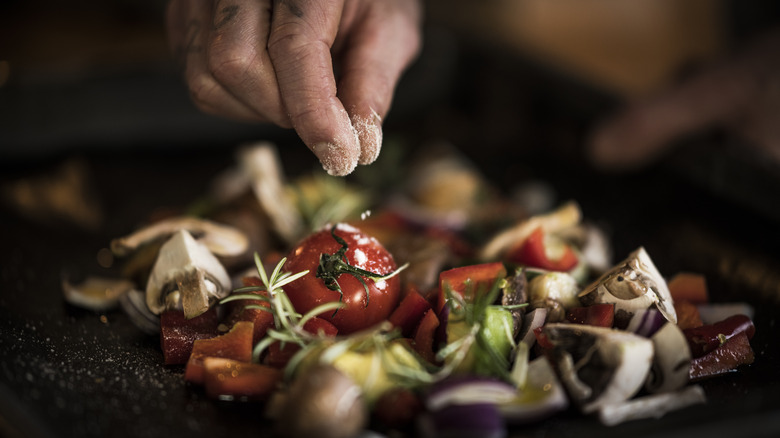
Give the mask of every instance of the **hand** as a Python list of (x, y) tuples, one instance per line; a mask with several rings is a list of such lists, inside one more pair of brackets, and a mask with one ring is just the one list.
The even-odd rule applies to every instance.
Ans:
[[(418, 0), (172, 0), (169, 5), (167, 20), (170, 46), (183, 66), (185, 78), (194, 102), (202, 111), (238, 119), (271, 122), (283, 127), (293, 127), (306, 145), (313, 151), (329, 174), (344, 175), (351, 173), (358, 164), (369, 164), (378, 157), (382, 141), (382, 120), (389, 110), (395, 86), (402, 72), (415, 57), (421, 45), (420, 27), (422, 11)], [(340, 75), (334, 75), (334, 66)]]
[(758, 40), (745, 52), (653, 98), (631, 105), (621, 113), (597, 127), (589, 143), (589, 153), (594, 163), (602, 168), (625, 169), (638, 167), (657, 159), (673, 145), (673, 140), (686, 134), (717, 126), (723, 127), (743, 138), (750, 144), (761, 148), (764, 154), (780, 162), (780, 28)]

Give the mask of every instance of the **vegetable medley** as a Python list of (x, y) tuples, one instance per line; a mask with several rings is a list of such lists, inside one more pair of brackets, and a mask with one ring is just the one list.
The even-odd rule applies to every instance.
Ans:
[[(666, 412), (707, 401), (698, 381), (724, 374), (753, 361), (751, 308), (746, 304), (711, 305), (704, 276), (694, 273), (660, 273), (642, 246), (613, 264), (606, 235), (583, 219), (578, 205), (572, 201), (533, 215), (497, 195), (473, 188), (485, 183), (468, 171), (466, 196), (453, 205), (442, 205), (432, 173), (390, 203), (370, 205), (372, 214), (359, 216), (367, 201), (352, 187), (303, 179), (290, 184), (267, 176), (278, 170), (270, 168), (259, 177), (243, 175), (250, 194), (235, 193), (212, 208), (209, 219), (171, 218), (114, 242), (114, 251), (127, 257), (127, 276), (143, 286), (124, 297), (123, 307), (142, 330), (160, 334), (164, 365), (184, 367), (183, 379), (215, 399), (257, 402), (279, 432), (287, 435), (349, 437), (366, 429), (395, 430), (426, 436), (504, 436), (509, 426), (534, 422), (571, 408), (596, 417), (607, 426), (639, 418), (659, 417)], [(241, 226), (247, 224), (260, 225), (261, 232)]]

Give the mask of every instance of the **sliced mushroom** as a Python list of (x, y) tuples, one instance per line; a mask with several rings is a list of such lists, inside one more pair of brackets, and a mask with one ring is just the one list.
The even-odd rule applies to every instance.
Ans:
[(141, 229), (125, 237), (114, 239), (111, 243), (111, 249), (117, 256), (125, 256), (137, 250), (143, 245), (168, 238), (181, 230), (185, 230), (208, 248), (210, 252), (218, 256), (237, 256), (248, 250), (248, 239), (245, 234), (237, 229), (210, 221), (193, 217), (175, 217), (163, 220)]
[(483, 260), (494, 260), (498, 259), (508, 250), (520, 242), (524, 240), (537, 228), (541, 227), (547, 232), (556, 232), (579, 224), (582, 214), (578, 204), (573, 201), (569, 201), (550, 213), (531, 217), (500, 233), (491, 239), (482, 249), (479, 256)]
[(198, 316), (207, 310), (213, 302), (228, 295), (231, 287), (230, 279), (225, 269), (205, 245), (195, 240), (189, 232), (180, 229), (161, 248), (149, 278), (146, 290), (146, 304), (152, 312), (159, 315), (166, 309), (182, 309), (186, 318)]
[(76, 284), (72, 283), (67, 277), (62, 279), (62, 286), (65, 298), (68, 303), (80, 307), (96, 311), (101, 311), (110, 309), (116, 307), (121, 296), (135, 287), (134, 283), (125, 279), (117, 279), (91, 276), (86, 278), (83, 282)]
[(282, 167), (274, 146), (267, 142), (261, 142), (241, 149), (239, 153), (239, 159), (242, 171), (248, 177), (250, 185), (260, 205), (271, 220), (273, 227), (282, 239), (291, 244), (295, 242), (300, 238), (304, 228), (301, 216), (298, 211), (285, 193), (284, 177)]
[[(509, 278), (506, 286), (502, 291), (501, 304), (504, 306), (512, 306), (524, 304), (528, 302), (528, 283), (525, 272), (525, 268), (521, 268), (516, 270), (515, 274)], [(525, 307), (510, 309), (514, 324), (513, 336), (516, 340), (523, 325), (524, 314), (526, 310)]]
[(532, 309), (544, 308), (548, 309), (547, 322), (559, 322), (565, 319), (566, 311), (571, 308), (581, 306), (578, 296), (580, 289), (576, 279), (565, 272), (550, 272), (546, 272), (531, 279), (529, 283), (529, 295), (528, 300)]
[(691, 354), (686, 337), (678, 326), (668, 322), (651, 337), (655, 352), (652, 366), (645, 387), (649, 392), (654, 393), (670, 392), (680, 389), (688, 383), (691, 360)]
[(607, 328), (577, 324), (554, 323), (545, 325), (543, 331), (553, 346), (551, 358), (554, 363), (561, 381), (572, 398), (584, 413), (592, 413), (605, 406), (623, 402), (637, 393), (644, 383), (649, 371), (653, 355), (653, 343), (645, 338), (631, 333)]
[(644, 248), (640, 247), (629, 255), (625, 260), (607, 272), (581, 292), (579, 296), (584, 305), (599, 303), (606, 303), (615, 304), (615, 324), (619, 327), (625, 327), (636, 310), (643, 309), (655, 305), (668, 321), (676, 324), (677, 318), (672, 299), (666, 282), (655, 266)]

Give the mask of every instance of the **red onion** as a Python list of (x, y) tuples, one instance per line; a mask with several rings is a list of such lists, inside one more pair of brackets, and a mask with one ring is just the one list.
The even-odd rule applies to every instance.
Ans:
[(480, 403), (468, 405), (450, 405), (438, 411), (429, 414), (427, 426), (432, 430), (421, 431), (422, 436), (457, 438), (502, 438), (506, 436), (507, 432), (503, 418), (495, 405), (491, 403)]
[(450, 378), (436, 384), (428, 394), (425, 403), (427, 408), (431, 411), (436, 411), (452, 405), (471, 405), (485, 403), (496, 404), (513, 400), (517, 394), (517, 389), (512, 385), (504, 381), (484, 377), (466, 376)]
[(654, 308), (636, 310), (633, 316), (632, 316), (625, 330), (644, 337), (651, 337), (668, 321), (661, 312)]
[(547, 308), (537, 308), (526, 314), (523, 321), (523, 326), (519, 334), (519, 340), (526, 343), (531, 348), (537, 339), (534, 333), (535, 329), (544, 325), (547, 315)]

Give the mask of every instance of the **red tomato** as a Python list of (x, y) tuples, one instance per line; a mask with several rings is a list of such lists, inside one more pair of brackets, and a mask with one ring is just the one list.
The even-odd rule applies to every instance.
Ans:
[[(340, 334), (349, 334), (370, 327), (387, 319), (400, 302), (400, 281), (397, 275), (385, 280), (375, 281), (369, 278), (361, 277), (368, 289), (368, 296), (363, 283), (355, 275), (342, 273), (335, 277), (343, 295), (340, 300), (346, 305), (334, 313), (330, 311), (318, 315), (337, 327)], [(307, 237), (290, 252), (285, 270), (294, 273), (309, 270), (307, 275), (285, 286), (284, 289), (296, 310), (303, 314), (320, 305), (329, 302), (339, 301), (341, 294), (336, 290), (329, 289), (322, 277), (317, 275), (321, 254), (332, 255), (342, 249), (342, 244), (335, 239), (328, 228), (314, 233)], [(391, 254), (375, 239), (350, 225), (340, 224), (335, 227), (335, 234), (345, 242), (347, 246), (344, 256), (346, 263), (357, 268), (382, 276), (390, 274), (398, 268)]]
[(568, 271), (574, 268), (578, 262), (578, 258), (570, 246), (562, 242), (553, 242), (546, 238), (544, 231), (540, 226), (532, 232), (519, 246), (509, 251), (506, 257), (509, 262), (516, 263), (538, 268), (555, 271)]

